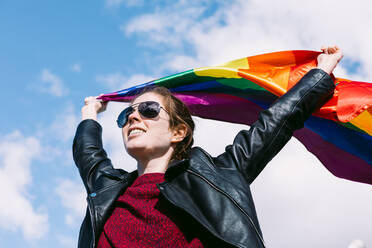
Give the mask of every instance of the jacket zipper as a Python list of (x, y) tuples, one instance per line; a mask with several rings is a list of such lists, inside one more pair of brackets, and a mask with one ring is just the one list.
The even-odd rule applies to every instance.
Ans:
[[(87, 197), (88, 203), (88, 207), (91, 218), (91, 222), (93, 235), (93, 247), (91, 248), (95, 248), (96, 247), (96, 243), (95, 226), (96, 218), (97, 218), (94, 213), (92, 208), (94, 207), (93, 204), (92, 199), (91, 201), (91, 196), (88, 195), (88, 199)], [(118, 184), (123, 183), (127, 181), (126, 179), (122, 179), (122, 180), (113, 184), (103, 188), (98, 191), (99, 192), (100, 192), (105, 189), (110, 188), (117, 185)], [(95, 194), (97, 192), (96, 190)]]
[(96, 220), (92, 209), (93, 205), (93, 204), (91, 200), (89, 195), (88, 198), (88, 207), (91, 218), (90, 217), (91, 221), (91, 225), (93, 226), (91, 226), (93, 234), (93, 248), (97, 247), (96, 246), (95, 237), (95, 227), (94, 229), (95, 224), (95, 220)]
[(187, 168), (187, 172), (197, 176), (206, 182), (213, 188), (224, 195), (229, 198), (238, 209), (248, 218), (251, 224), (254, 228), (254, 229), (262, 244), (265, 248), (265, 245), (263, 239), (258, 231), (257, 227), (256, 227), (251, 218), (239, 205), (232, 197), (222, 190), (217, 187), (207, 179), (203, 176), (192, 170), (188, 169)]

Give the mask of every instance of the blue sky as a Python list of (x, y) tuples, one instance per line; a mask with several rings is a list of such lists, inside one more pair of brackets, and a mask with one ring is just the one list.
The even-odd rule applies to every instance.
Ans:
[[(267, 52), (291, 49), (318, 50), (322, 44), (337, 44), (344, 49), (345, 58), (336, 71), (337, 76), (372, 82), (372, 53), (370, 27), (372, 20), (368, 13), (371, 7), (368, 1), (344, 2), (315, 0), (310, 3), (295, 3), (289, 0), (279, 1), (188, 1), (101, 0), (93, 1), (18, 1), (2, 0), (0, 6), (0, 81), (3, 91), (2, 98), (0, 136), (0, 202), (0, 247), (75, 247), (79, 228), (85, 209), (85, 194), (71, 155), (72, 138), (79, 120), (84, 97), (117, 90), (191, 68), (217, 64), (241, 57)], [(372, 246), (372, 217), (370, 210), (372, 193), (369, 186), (335, 178), (293, 138), (283, 151), (270, 164), (252, 186), (258, 212), (265, 239), (269, 247), (349, 247), (354, 248)], [(99, 120), (104, 129), (104, 144), (115, 166), (129, 170), (135, 169), (135, 162), (125, 153), (119, 132), (114, 121), (123, 104), (111, 103)], [(215, 155), (221, 152), (243, 126), (197, 119), (196, 143)], [(216, 142), (210, 141), (217, 136)]]

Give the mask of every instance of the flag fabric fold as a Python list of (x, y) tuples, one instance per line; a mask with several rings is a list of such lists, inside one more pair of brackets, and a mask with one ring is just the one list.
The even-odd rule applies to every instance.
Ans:
[[(197, 68), (162, 78), (112, 93), (99, 96), (103, 101), (121, 101), (128, 102), (145, 87), (155, 85), (167, 87), (189, 107), (193, 115), (205, 118), (250, 125), (257, 119), (260, 111), (269, 107), (272, 102), (285, 93), (294, 85), (310, 70), (316, 66), (316, 59), (320, 52), (302, 51), (284, 51), (248, 57), (236, 60), (217, 66)], [(336, 89), (332, 98), (306, 121), (304, 128), (295, 132), (294, 136), (303, 143), (306, 148), (318, 158), (329, 171), (338, 177), (364, 183), (372, 184), (372, 83), (352, 81), (347, 79), (335, 78)]]

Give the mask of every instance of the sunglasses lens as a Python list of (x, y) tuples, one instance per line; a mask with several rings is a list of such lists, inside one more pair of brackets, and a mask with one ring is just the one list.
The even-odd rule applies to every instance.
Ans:
[(134, 108), (131, 106), (127, 108), (122, 111), (119, 115), (117, 121), (118, 127), (120, 128), (124, 127), (128, 120), (128, 117), (132, 112), (133, 114)]
[[(159, 103), (152, 101), (148, 101), (146, 102), (141, 102), (138, 106), (138, 110), (141, 115), (146, 118), (154, 118), (158, 116), (161, 108)], [(134, 108), (135, 107), (131, 106), (122, 111), (119, 115), (117, 120), (117, 124), (119, 128), (123, 128), (126, 124), (128, 120), (129, 115), (134, 112)], [(134, 106), (137, 105), (136, 103)]]
[(150, 101), (146, 102), (139, 103), (138, 110), (141, 114), (142, 115), (147, 118), (154, 118), (158, 115), (160, 111), (160, 107), (159, 103)]

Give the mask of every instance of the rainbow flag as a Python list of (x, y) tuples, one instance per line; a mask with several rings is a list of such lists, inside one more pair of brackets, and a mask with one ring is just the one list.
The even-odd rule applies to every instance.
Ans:
[[(250, 125), (257, 119), (260, 111), (269, 107), (274, 100), (286, 92), (301, 79), (303, 75), (316, 66), (316, 58), (321, 53), (312, 51), (283, 51), (238, 59), (218, 66), (196, 68), (112, 93), (103, 95), (99, 98), (105, 101), (129, 101), (144, 87), (152, 85), (165, 86), (188, 105), (193, 115), (205, 118)], [(295, 131), (294, 136), (304, 144), (306, 148), (318, 158), (331, 173), (338, 177), (364, 183), (372, 184), (372, 83), (358, 82), (339, 78), (335, 78), (336, 87), (333, 98), (307, 120), (303, 129)]]

